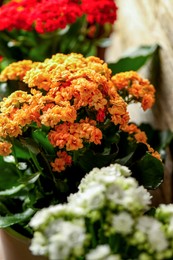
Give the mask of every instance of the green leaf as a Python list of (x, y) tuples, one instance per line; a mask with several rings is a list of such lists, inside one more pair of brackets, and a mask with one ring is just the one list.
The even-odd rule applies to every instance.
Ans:
[(28, 176), (29, 175), (26, 175), (19, 179), (19, 182), (26, 185), (31, 183), (35, 183), (38, 179), (40, 175), (40, 172), (37, 172), (33, 174)]
[(108, 66), (112, 71), (113, 74), (132, 70), (136, 71), (140, 69), (154, 54), (158, 51), (159, 47), (158, 45), (153, 45), (149, 46), (141, 46), (137, 49), (126, 55), (118, 60), (117, 62), (113, 63), (109, 63)]
[(23, 146), (28, 149), (29, 152), (34, 154), (36, 155), (40, 153), (40, 150), (38, 144), (31, 138), (20, 138), (20, 140)]
[(30, 50), (29, 55), (29, 57), (33, 60), (37, 61), (41, 61), (44, 60), (46, 55), (44, 54), (46, 53), (48, 57), (48, 53), (49, 43), (48, 44), (45, 40), (44, 43), (45, 44), (39, 44), (39, 46), (34, 47)]
[(140, 185), (142, 185), (147, 189), (155, 189), (160, 186), (160, 185), (163, 181), (164, 172), (164, 168), (162, 162), (156, 158), (151, 155), (152, 154), (147, 153), (142, 159), (134, 164), (131, 168), (132, 172), (134, 176), (138, 181)]
[(122, 158), (116, 160), (115, 162), (120, 164), (123, 165), (127, 165), (130, 160), (132, 157), (134, 153), (135, 152), (132, 152), (130, 153), (126, 156)]
[(96, 155), (92, 150), (88, 150), (88, 151), (84, 153), (84, 155), (78, 158), (78, 162), (79, 164), (85, 172), (89, 172), (91, 170), (95, 167), (101, 168), (102, 167), (109, 165), (115, 158), (117, 154), (117, 151), (115, 151), (115, 153), (105, 155), (100, 153), (101, 154), (96, 153)]
[(24, 221), (28, 219), (33, 215), (35, 211), (32, 209), (30, 208), (28, 209), (22, 213), (18, 213), (10, 216), (0, 216), (0, 228), (5, 228), (10, 226)]
[(35, 141), (42, 147), (44, 148), (47, 153), (52, 155), (53, 154), (55, 153), (53, 146), (51, 144), (48, 139), (47, 134), (48, 133), (43, 132), (42, 129), (36, 129), (38, 130), (34, 130), (32, 133), (32, 136)]
[(17, 193), (26, 186), (22, 184), (21, 185), (15, 186), (10, 189), (4, 190), (5, 191), (0, 191), (0, 196), (9, 196), (13, 195)]
[[(137, 143), (133, 144), (131, 142), (129, 146), (129, 144), (125, 142), (121, 142), (119, 145), (119, 156), (117, 160), (116, 158), (116, 163), (118, 163), (122, 165), (127, 165), (125, 166), (129, 167), (134, 164), (133, 163), (138, 161), (145, 156), (145, 155), (147, 151), (147, 146), (145, 144), (141, 143)], [(121, 148), (122, 149), (124, 153), (123, 156), (120, 156), (121, 152)], [(125, 135), (124, 136), (125, 138)]]
[(20, 141), (16, 140), (12, 141), (14, 142), (13, 145), (13, 152), (17, 158), (29, 160), (31, 158), (30, 154), (28, 150)]
[(8, 163), (4, 161), (2, 156), (0, 156), (0, 190), (9, 189), (17, 185), (15, 184), (19, 182), (18, 181), (19, 176), (15, 165), (11, 163)]
[(10, 214), (10, 212), (6, 206), (0, 201), (0, 209), (1, 215), (4, 214), (2, 215), (9, 214)]

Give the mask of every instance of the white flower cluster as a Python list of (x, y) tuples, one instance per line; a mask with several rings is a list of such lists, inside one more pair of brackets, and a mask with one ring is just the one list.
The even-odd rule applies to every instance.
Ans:
[(92, 215), (94, 209), (99, 211), (106, 206), (112, 211), (119, 210), (126, 210), (132, 214), (132, 215), (136, 215), (147, 210), (149, 207), (151, 195), (141, 186), (138, 186), (137, 182), (134, 178), (130, 177), (130, 172), (128, 168), (124, 166), (118, 164), (114, 164), (100, 169), (95, 168), (88, 174), (83, 178), (79, 186), (79, 192), (76, 193), (69, 196), (68, 201), (71, 205), (73, 204), (78, 207), (82, 208)]
[(91, 249), (86, 255), (86, 257), (85, 255), (86, 260), (120, 260), (122, 259), (120, 255), (116, 254), (112, 254), (109, 245), (98, 245), (95, 249)]
[(173, 205), (161, 205), (156, 211), (154, 216), (149, 216), (145, 214), (149, 208), (151, 200), (150, 194), (143, 186), (139, 186), (136, 180), (130, 176), (131, 174), (128, 168), (117, 164), (99, 169), (95, 168), (83, 178), (79, 186), (79, 192), (69, 195), (67, 204), (53, 206), (43, 209), (32, 218), (30, 224), (34, 231), (34, 236), (30, 248), (33, 254), (38, 255), (45, 255), (51, 260), (61, 259), (66, 260), (80, 259), (87, 260), (121, 260), (125, 259), (156, 260), (173, 259)]

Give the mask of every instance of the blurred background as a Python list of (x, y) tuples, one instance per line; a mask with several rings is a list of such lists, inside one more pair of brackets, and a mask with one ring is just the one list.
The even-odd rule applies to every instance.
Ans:
[[(137, 105), (133, 105), (129, 108), (133, 119), (136, 123), (149, 122), (156, 128), (173, 130), (173, 0), (152, 0), (148, 1), (144, 0), (128, 0), (130, 1), (122, 0), (115, 0), (118, 7), (117, 17), (118, 18), (114, 26), (114, 30), (111, 36), (112, 40), (112, 45), (107, 49), (105, 57), (106, 61), (112, 61), (129, 52), (140, 45), (157, 44), (159, 45), (159, 51), (152, 61), (150, 61), (140, 70), (140, 74), (150, 79), (156, 88), (156, 102), (152, 110), (145, 112), (139, 109), (141, 108), (136, 109)], [(172, 153), (169, 149), (166, 165), (166, 170), (164, 182), (160, 189), (156, 191), (155, 202), (156, 204), (162, 201), (168, 203), (172, 201), (172, 188), (173, 184), (172, 179), (172, 171), (173, 167), (172, 162)]]

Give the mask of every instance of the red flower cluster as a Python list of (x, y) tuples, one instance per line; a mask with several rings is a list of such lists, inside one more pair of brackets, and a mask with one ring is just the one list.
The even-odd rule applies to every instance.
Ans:
[(109, 0), (82, 0), (82, 5), (83, 13), (87, 15), (87, 21), (92, 24), (92, 23), (96, 23), (95, 22), (102, 25), (106, 23), (108, 23), (113, 24), (117, 17), (117, 7), (115, 3), (115, 1)]
[(97, 23), (102, 25), (106, 23), (110, 23), (113, 24), (116, 19), (116, 14), (117, 8), (115, 2), (112, 0), (84, 0), (80, 1), (72, 0), (12, 0), (0, 8), (0, 30), (10, 30), (15, 29), (32, 30), (33, 26), (38, 33), (50, 32), (54, 31), (58, 29), (62, 29), (66, 27), (66, 25), (74, 23), (76, 19), (81, 17), (82, 15), (86, 15), (86, 18), (89, 23)]
[(54, 31), (58, 29), (63, 29), (69, 24), (71, 24), (75, 22), (77, 18), (82, 16), (82, 11), (79, 4), (76, 3), (72, 0), (41, 0), (43, 1), (38, 1), (37, 6), (32, 12), (30, 16), (30, 21), (31, 25), (34, 21), (35, 25), (35, 28), (38, 33), (42, 33), (52, 31)]

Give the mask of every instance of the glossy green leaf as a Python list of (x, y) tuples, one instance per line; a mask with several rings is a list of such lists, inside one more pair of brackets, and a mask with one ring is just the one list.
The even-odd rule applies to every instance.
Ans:
[(157, 45), (152, 45), (150, 46), (141, 46), (130, 53), (129, 53), (125, 55), (116, 62), (114, 63), (108, 63), (108, 67), (111, 69), (113, 74), (132, 70), (136, 71), (140, 69), (158, 50), (159, 46)]
[(126, 156), (122, 158), (116, 160), (116, 163), (118, 163), (122, 165), (127, 165), (128, 163), (131, 159), (134, 153), (135, 152), (132, 152), (130, 153)]
[(19, 176), (16, 168), (14, 164), (5, 162), (2, 157), (1, 155), (0, 158), (0, 190), (9, 189), (16, 185), (17, 182), (18, 184), (18, 180)]
[(20, 213), (8, 216), (0, 216), (0, 228), (5, 228), (15, 224), (19, 223), (28, 219), (33, 215), (35, 211), (32, 209), (30, 208), (28, 209), (22, 213)]
[(13, 143), (13, 155), (14, 153), (17, 158), (29, 160), (31, 157), (29, 152), (27, 148), (28, 147), (26, 147), (22, 144), (23, 143), (17, 140), (14, 140)]
[(92, 150), (88, 150), (84, 155), (77, 159), (79, 164), (85, 172), (89, 172), (91, 170), (95, 167), (96, 167), (100, 168), (110, 164), (112, 161), (113, 160), (116, 158), (117, 152), (110, 154), (105, 155), (100, 153), (95, 154)]
[(0, 201), (0, 209), (1, 215), (3, 215), (10, 214), (10, 213), (7, 207)]
[(20, 185), (12, 187), (11, 189), (3, 190), (5, 191), (0, 191), (0, 196), (9, 196), (13, 195), (17, 193), (25, 187), (25, 185), (21, 184)]
[[(122, 139), (121, 142), (119, 145), (119, 152), (124, 155), (117, 159), (116, 158), (116, 163), (118, 163), (122, 165), (127, 165), (125, 166), (130, 167), (133, 163), (138, 161), (141, 160), (146, 153), (147, 149), (147, 146), (145, 144), (141, 143), (136, 143), (134, 144), (130, 143), (130, 145), (124, 137), (122, 142)], [(122, 149), (122, 152), (121, 151)]]
[(35, 154), (36, 156), (39, 152), (40, 154), (40, 150), (36, 142), (31, 138), (20, 138), (20, 140), (23, 146), (28, 149), (29, 152)]
[(54, 149), (50, 142), (49, 141), (46, 133), (41, 130), (43, 129), (36, 129), (38, 130), (34, 130), (32, 133), (32, 136), (35, 141), (42, 147), (43, 147), (48, 154), (54, 154)]
[(152, 154), (147, 153), (142, 159), (134, 164), (130, 167), (135, 178), (138, 180), (139, 184), (143, 185), (145, 188), (150, 189), (155, 189), (163, 182), (164, 172), (164, 168), (162, 162), (156, 158), (151, 155)]
[(28, 184), (35, 183), (38, 179), (40, 175), (40, 172), (37, 172), (35, 173), (28, 176), (28, 175), (21, 176), (23, 177), (19, 179), (19, 182), (26, 185)]

